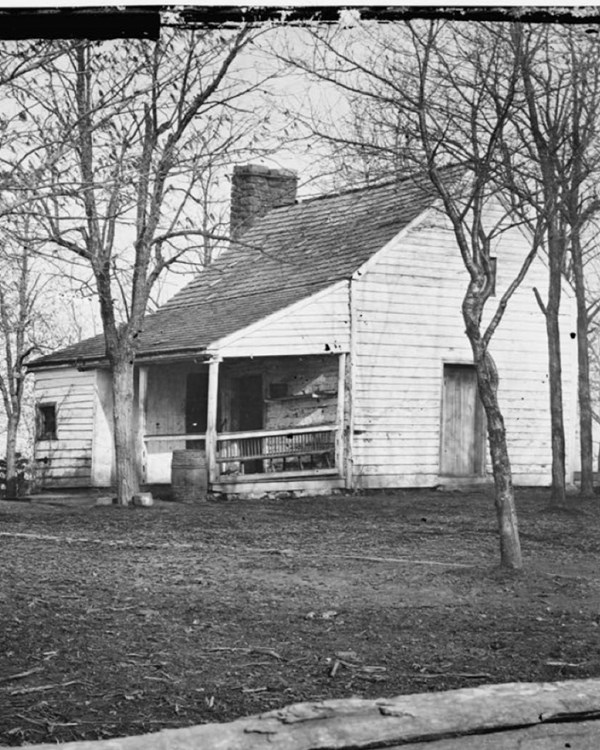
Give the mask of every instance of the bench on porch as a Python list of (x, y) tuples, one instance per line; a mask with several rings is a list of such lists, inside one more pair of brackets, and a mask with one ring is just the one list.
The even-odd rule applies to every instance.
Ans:
[[(329, 425), (318, 425), (312, 427), (280, 430), (228, 433), (218, 434), (219, 447), (216, 460), (219, 465), (238, 464), (242, 473), (252, 473), (286, 471), (298, 468), (302, 470), (322, 468), (331, 468), (335, 466), (335, 439), (336, 427)], [(255, 471), (246, 472), (251, 462), (260, 462), (260, 467)]]

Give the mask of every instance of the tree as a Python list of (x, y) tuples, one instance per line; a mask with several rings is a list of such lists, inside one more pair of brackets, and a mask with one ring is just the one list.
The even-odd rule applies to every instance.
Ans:
[[(59, 340), (60, 324), (50, 324), (48, 316), (50, 295), (49, 290), (53, 279), (29, 243), (17, 241), (10, 231), (5, 231), (5, 237), (0, 246), (0, 265), (2, 272), (0, 279), (0, 392), (6, 417), (6, 495), (13, 498), (18, 494), (17, 471), (17, 440), (26, 397), (27, 363), (34, 355), (48, 352)], [(28, 224), (27, 218), (12, 216), (10, 227), (4, 228), (13, 230), (21, 224)]]
[[(112, 376), (118, 502), (128, 504), (138, 487), (133, 424), (134, 361), (150, 293), (160, 276), (188, 251), (187, 238), (207, 236), (193, 213), (195, 191), (213, 154), (227, 151), (227, 123), (244, 107), (244, 96), (257, 89), (262, 80), (249, 64), (244, 70), (241, 57), (256, 33), (244, 24), (234, 31), (164, 31), (158, 41), (77, 42), (64, 58), (47, 65), (36, 89), (15, 88), (15, 99), (25, 105), (36, 126), (35, 142), (48, 167), (38, 186), (38, 240), (47, 240), (65, 257), (71, 257), (91, 269), (100, 305), (107, 357)], [(254, 112), (246, 113), (245, 143), (252, 143)], [(202, 136), (210, 133), (215, 135), (202, 146)]]
[(514, 123), (513, 136), (504, 146), (504, 180), (513, 196), (519, 196), (517, 209), (524, 223), (533, 231), (541, 223), (545, 226), (542, 240), (549, 267), (548, 291), (545, 300), (536, 288), (535, 294), (546, 321), (548, 345), (552, 452), (552, 477), (551, 502), (559, 503), (565, 500), (565, 442), (563, 412), (562, 367), (559, 318), (562, 290), (570, 254), (572, 281), (577, 299), (578, 385), (580, 412), (580, 446), (582, 473), (581, 491), (585, 496), (593, 493), (592, 415), (589, 384), (588, 337), (589, 318), (584, 275), (584, 242), (592, 219), (600, 206), (595, 186), (599, 164), (597, 126), (600, 103), (600, 63), (598, 57), (598, 44), (580, 29), (554, 26), (515, 24), (505, 33), (511, 37), (513, 50), (519, 49), (519, 74), (523, 88), (524, 106), (513, 112)]
[[(0, 265), (2, 272), (0, 279), (0, 390), (6, 418), (6, 494), (11, 497), (17, 495), (17, 438), (22, 414), (28, 361), (35, 352), (41, 352), (42, 335), (44, 322), (39, 313), (39, 302), (46, 282), (36, 265), (31, 245), (26, 241), (19, 243), (14, 236), (16, 229), (25, 227), (29, 222), (22, 210), (34, 200), (21, 180), (26, 171), (23, 162), (28, 152), (27, 144), (19, 151), (15, 146), (23, 136), (23, 112), (10, 106), (4, 106), (0, 118), (0, 179), (3, 187), (0, 202), (0, 216), (3, 226), (3, 235), (0, 244)], [(0, 91), (5, 105), (8, 100), (7, 93), (11, 86), (31, 82), (44, 66), (58, 59), (67, 47), (43, 40), (38, 41), (24, 40), (4, 43), (0, 51)], [(34, 180), (37, 175), (29, 173), (28, 180)]]
[[(350, 99), (350, 108), (360, 119), (361, 129), (344, 130), (338, 119), (337, 129), (319, 123), (316, 130), (350, 159), (356, 152), (389, 177), (407, 169), (425, 175), (452, 227), (469, 280), (462, 304), (462, 314), (476, 369), (479, 394), (486, 414), (488, 437), (494, 481), (501, 564), (509, 568), (520, 568), (522, 563), (511, 471), (503, 416), (498, 399), (499, 374), (489, 346), (511, 298), (520, 285), (536, 255), (541, 237), (541, 225), (533, 233), (529, 251), (492, 313), (485, 310), (493, 295), (494, 277), (491, 249), (497, 237), (516, 223), (503, 208), (507, 201), (497, 178), (504, 140), (509, 137), (513, 112), (522, 105), (522, 89), (519, 75), (520, 49), (513, 49), (493, 24), (470, 24), (414, 21), (387, 25), (360, 22), (357, 28), (314, 29), (311, 34), (318, 47), (304, 58), (290, 51), (282, 53), (285, 58), (321, 80), (338, 85)], [(487, 208), (495, 204), (501, 212), (491, 226), (486, 218)]]

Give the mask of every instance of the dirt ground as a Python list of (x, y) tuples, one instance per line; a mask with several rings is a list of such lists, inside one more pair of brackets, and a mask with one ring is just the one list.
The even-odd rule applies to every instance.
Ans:
[(526, 570), (518, 576), (498, 572), (493, 502), (490, 492), (398, 492), (376, 495), (199, 504), (157, 503), (153, 508), (80, 507), (55, 504), (0, 502), (0, 745), (10, 745), (119, 736), (207, 722), (223, 721), (304, 700), (351, 696), (376, 697), (497, 682), (600, 677), (600, 502), (581, 503), (575, 496), (564, 510), (547, 510), (547, 491), (522, 491), (517, 495)]

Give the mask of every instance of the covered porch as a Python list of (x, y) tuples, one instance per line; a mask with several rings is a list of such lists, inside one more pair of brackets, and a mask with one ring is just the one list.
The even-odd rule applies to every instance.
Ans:
[(205, 450), (210, 492), (232, 495), (260, 495), (269, 492), (318, 492), (344, 486), (345, 442), (344, 438), (348, 404), (346, 396), (346, 353), (321, 355), (215, 359), (140, 366), (138, 380), (138, 431), (140, 450), (140, 477), (145, 484), (170, 484), (173, 451)]

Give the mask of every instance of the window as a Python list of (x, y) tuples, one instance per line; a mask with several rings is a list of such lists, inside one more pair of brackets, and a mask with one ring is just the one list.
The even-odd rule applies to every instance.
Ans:
[(49, 440), (56, 439), (57, 433), (56, 404), (52, 403), (53, 404), (38, 404), (37, 409), (37, 440)]

